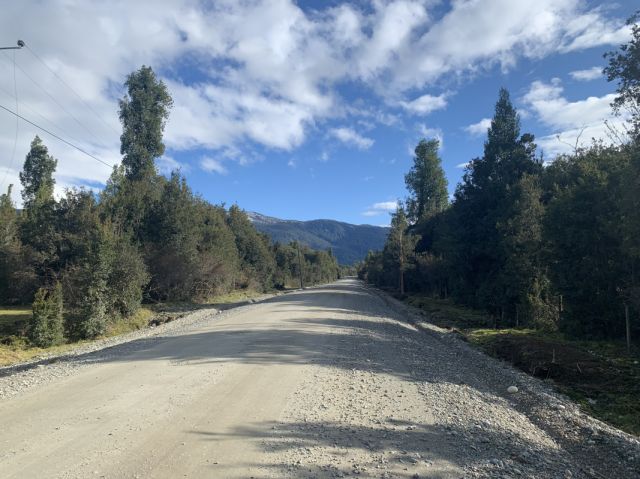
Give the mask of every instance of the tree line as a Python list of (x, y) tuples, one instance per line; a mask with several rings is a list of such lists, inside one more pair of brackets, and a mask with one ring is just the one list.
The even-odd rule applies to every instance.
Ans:
[(611, 146), (599, 141), (546, 163), (539, 153), (532, 133), (521, 133), (519, 117), (506, 90), (501, 88), (481, 156), (469, 162), (450, 203), (437, 140), (421, 140), (415, 150), (414, 164), (405, 179), (409, 197), (392, 216), (390, 234), (382, 251), (370, 252), (359, 269), (360, 277), (380, 286), (395, 288), (403, 295), (405, 291), (431, 294), (489, 312), (498, 328), (519, 326), (562, 331), (573, 336), (587, 338), (617, 338), (625, 335), (625, 318), (640, 312), (640, 287), (637, 276), (640, 257), (640, 74), (640, 30), (637, 14), (629, 20), (633, 39), (618, 50), (604, 55), (609, 61), (604, 71), (609, 81), (618, 81), (617, 96), (612, 106), (615, 112), (628, 118), (624, 132), (611, 128), (611, 136), (618, 140)]
[(11, 199), (12, 185), (0, 198), (0, 305), (33, 304), (33, 318), (27, 331), (32, 343), (39, 346), (48, 346), (70, 339), (92, 338), (104, 334), (111, 322), (133, 315), (143, 302), (206, 300), (214, 295), (244, 288), (264, 291), (298, 284), (301, 274), (305, 285), (335, 280), (340, 269), (331, 251), (315, 251), (298, 244), (272, 244), (267, 236), (256, 230), (243, 210), (236, 206), (212, 205), (192, 191), (180, 171), (175, 171), (167, 178), (157, 173), (154, 160), (164, 154), (163, 133), (172, 105), (172, 99), (164, 83), (158, 79), (151, 68), (144, 66), (128, 76), (125, 84), (127, 92), (119, 104), (119, 117), (122, 124), (121, 146), (122, 162), (113, 171), (104, 189), (97, 194), (87, 189), (68, 189), (60, 200), (54, 197), (56, 159), (51, 156), (42, 140), (36, 136), (26, 157), (20, 179), (22, 186), (22, 210), (17, 210)]

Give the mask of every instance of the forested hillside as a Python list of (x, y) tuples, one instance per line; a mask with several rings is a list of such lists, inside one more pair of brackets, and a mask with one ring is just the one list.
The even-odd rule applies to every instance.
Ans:
[(251, 220), (256, 228), (267, 235), (275, 242), (288, 243), (292, 241), (298, 241), (312, 248), (323, 250), (331, 249), (335, 255), (339, 263), (343, 265), (351, 265), (364, 259), (369, 251), (382, 248), (388, 234), (389, 228), (367, 225), (355, 225), (333, 220), (317, 220), (305, 221), (283, 220), (254, 213), (248, 213)]
[(640, 29), (634, 16), (630, 21), (633, 39), (617, 51), (606, 54), (608, 65), (603, 69), (609, 80), (617, 82), (617, 97), (611, 107), (628, 123), (625, 131), (611, 130), (611, 145), (598, 142), (553, 159), (543, 158), (531, 133), (521, 131), (519, 116), (506, 89), (500, 91), (481, 156), (471, 159), (450, 205), (437, 140), (421, 141), (415, 149), (414, 167), (406, 175), (408, 199), (393, 215), (391, 232), (383, 250), (369, 254), (360, 269), (360, 276), (375, 284), (397, 289), (400, 293), (419, 292), (442, 298), (450, 297), (460, 304), (483, 310), (492, 318), (495, 328), (526, 327), (542, 330), (560, 330), (573, 337), (590, 338), (619, 338), (640, 333), (640, 286), (637, 279), (640, 254), (640, 65)]
[(172, 105), (171, 93), (148, 66), (129, 74), (125, 84), (127, 93), (120, 102), (122, 164), (114, 169), (103, 191), (97, 194), (85, 189), (69, 190), (58, 201), (54, 196), (56, 161), (38, 136), (34, 138), (20, 174), (23, 204), (19, 214), (11, 199), (11, 189), (0, 197), (0, 305), (33, 304), (33, 316), (25, 332), (33, 345), (44, 347), (60, 343), (67, 339), (92, 338), (103, 334), (114, 321), (132, 316), (143, 302), (207, 300), (211, 296), (239, 289), (263, 291), (299, 283), (301, 271), (305, 285), (335, 280), (338, 274), (337, 260), (330, 251), (316, 251), (294, 244), (273, 244), (267, 236), (258, 232), (238, 205), (230, 208), (210, 204), (194, 193), (179, 172), (174, 172), (167, 178), (156, 173), (155, 159), (164, 154), (163, 133)]

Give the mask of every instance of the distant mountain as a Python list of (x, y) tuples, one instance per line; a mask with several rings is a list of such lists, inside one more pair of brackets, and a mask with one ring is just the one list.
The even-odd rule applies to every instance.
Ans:
[(276, 242), (287, 243), (296, 240), (314, 249), (326, 249), (331, 248), (339, 263), (349, 265), (364, 258), (369, 250), (378, 250), (383, 248), (389, 228), (369, 225), (355, 225), (332, 220), (315, 220), (307, 221), (285, 220), (275, 218), (252, 212), (247, 212), (250, 219), (258, 230), (267, 234)]

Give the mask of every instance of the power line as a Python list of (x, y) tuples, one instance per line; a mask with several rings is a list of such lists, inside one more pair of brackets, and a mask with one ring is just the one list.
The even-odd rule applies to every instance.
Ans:
[(68, 141), (56, 134), (44, 128), (33, 122), (4, 106), (0, 103), (0, 108), (14, 115), (20, 119), (43, 131), (44, 132), (68, 145), (86, 155), (101, 163), (109, 168), (113, 168), (114, 165), (109, 164), (89, 153), (85, 150)]
[[(9, 167), (5, 172), (5, 175), (0, 183), (0, 187), (3, 187), (9, 172), (13, 167), (17, 145), (19, 130), (19, 119), (20, 118), (16, 117), (16, 124), (14, 142)], [(13, 55), (13, 75), (14, 85), (15, 101), (16, 113), (19, 113), (18, 106), (18, 97), (16, 75), (15, 50), (14, 48)]]
[(117, 134), (118, 132), (114, 127), (105, 121), (103, 117), (98, 114), (67, 82), (62, 78), (34, 51), (27, 45), (25, 44), (26, 49), (48, 69), (51, 73), (73, 93), (101, 122)]
[(82, 128), (86, 131), (96, 140), (100, 143), (105, 143), (104, 141), (97, 137), (97, 135), (91, 130), (74, 115), (64, 106), (51, 94), (35, 80), (23, 69), (20, 65), (16, 64), (16, 67), (37, 87), (41, 90), (59, 107), (68, 115)]
[[(31, 114), (36, 116), (48, 125), (48, 127), (55, 131), (59, 134), (77, 143), (81, 143), (82, 141), (67, 132), (60, 127), (57, 126), (50, 120), (37, 111), (32, 108), (27, 104), (23, 102), (21, 105), (21, 111), (27, 111)], [(8, 91), (0, 85), (0, 91), (7, 95), (10, 99), (16, 99), (16, 96)], [(16, 118), (16, 121), (19, 121), (19, 118)]]

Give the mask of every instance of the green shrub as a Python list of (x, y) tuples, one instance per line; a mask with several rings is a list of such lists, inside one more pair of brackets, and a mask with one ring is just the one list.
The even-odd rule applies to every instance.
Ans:
[(108, 318), (105, 300), (105, 291), (106, 287), (103, 281), (99, 281), (89, 287), (83, 300), (82, 315), (79, 326), (81, 337), (87, 339), (99, 336), (105, 333), (108, 323)]
[(30, 339), (33, 344), (39, 347), (48, 347), (62, 343), (64, 338), (63, 303), (62, 289), (60, 283), (56, 283), (55, 287), (51, 291), (41, 287), (36, 293), (33, 304), (33, 314), (28, 334)]

